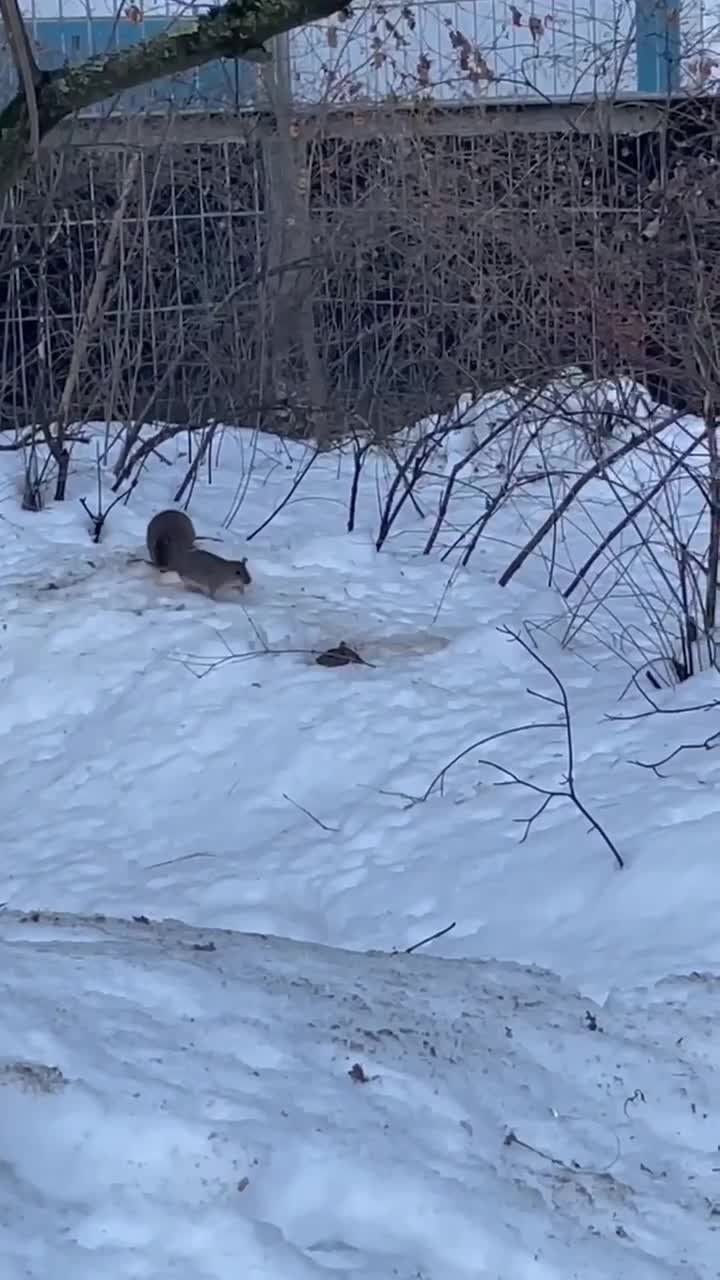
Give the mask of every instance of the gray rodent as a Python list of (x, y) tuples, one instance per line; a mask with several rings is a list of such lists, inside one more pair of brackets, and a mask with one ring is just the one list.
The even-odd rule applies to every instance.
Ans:
[(146, 539), (151, 562), (158, 568), (177, 572), (187, 589), (201, 591), (214, 599), (218, 591), (225, 586), (241, 591), (253, 581), (244, 558), (238, 561), (228, 560), (194, 546), (196, 535), (192, 520), (183, 512), (169, 508), (159, 513), (150, 520), (147, 530)]
[(189, 589), (203, 592), (213, 599), (218, 591), (226, 586), (241, 591), (253, 581), (244, 558), (237, 561), (225, 559), (205, 550), (191, 548), (174, 554), (172, 567), (180, 576), (185, 586)]

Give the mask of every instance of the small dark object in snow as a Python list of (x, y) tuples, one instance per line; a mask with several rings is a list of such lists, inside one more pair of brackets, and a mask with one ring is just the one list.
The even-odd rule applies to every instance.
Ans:
[(237, 1188), (238, 1192), (244, 1192), (249, 1185), (249, 1179), (246, 1175), (238, 1181)]
[(192, 949), (199, 952), (213, 952), (216, 950), (216, 946), (214, 942), (211, 941), (205, 944), (197, 943), (193, 945)]
[(317, 664), (329, 667), (335, 667), (352, 663), (367, 665), (362, 658), (342, 640), (339, 645), (325, 651), (316, 657)]
[(585, 1016), (585, 1022), (587, 1029), (593, 1032), (600, 1030), (597, 1020), (594, 1014), (589, 1011), (586, 1011)]
[(355, 1063), (349, 1071), (348, 1074), (354, 1083), (369, 1083), (369, 1078), (363, 1068), (359, 1063)]
[(148, 917), (144, 915), (140, 915), (136, 916), (133, 916), (133, 922), (145, 925), (149, 925), (150, 921)]
[(672, 665), (677, 679), (679, 683), (683, 683), (689, 679), (691, 674), (686, 663), (674, 656), (669, 659)]
[(0, 1069), (0, 1084), (18, 1084), (24, 1089), (47, 1093), (55, 1092), (67, 1086), (67, 1081), (59, 1067), (27, 1061), (15, 1061), (1, 1064)]

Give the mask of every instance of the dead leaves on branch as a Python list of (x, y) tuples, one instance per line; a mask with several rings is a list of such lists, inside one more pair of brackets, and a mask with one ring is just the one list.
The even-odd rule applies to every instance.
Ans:
[[(406, 81), (409, 75), (408, 70), (396, 63), (395, 56), (411, 49), (416, 42), (417, 17), (414, 7), (407, 4), (396, 9), (379, 3), (370, 9), (370, 20), (366, 30), (368, 38), (367, 62), (374, 71), (384, 67), (396, 72), (399, 80)], [(497, 77), (484, 51), (476, 44), (448, 17), (442, 20), (460, 77), (472, 84), (494, 82)], [(417, 57), (414, 70), (416, 87), (425, 90), (440, 82), (442, 75), (433, 77), (434, 59), (422, 48)], [(349, 7), (339, 12), (337, 22), (329, 23), (324, 30), (328, 49), (336, 50), (340, 48), (340, 24), (358, 15)], [(534, 40), (544, 30), (542, 20), (533, 17), (528, 21)], [(337, 69), (326, 66), (322, 69), (331, 82), (337, 82), (339, 78)], [(362, 87), (351, 77), (350, 97), (362, 93)], [(512, 13), (520, 19), (514, 25), (521, 25), (522, 19), (521, 12), (513, 7)]]

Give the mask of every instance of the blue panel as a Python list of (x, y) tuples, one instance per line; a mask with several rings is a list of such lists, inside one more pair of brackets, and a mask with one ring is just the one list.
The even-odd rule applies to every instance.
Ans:
[(680, 87), (680, 0), (636, 0), (637, 78), (638, 91), (649, 93), (676, 93)]

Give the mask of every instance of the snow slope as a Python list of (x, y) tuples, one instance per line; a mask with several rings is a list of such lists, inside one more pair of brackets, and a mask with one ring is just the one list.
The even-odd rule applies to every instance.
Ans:
[[(379, 501), (393, 474), (381, 455), (367, 461), (354, 534), (344, 530), (353, 470), (349, 456), (322, 455), (293, 492), (304, 450), (242, 431), (224, 435), (210, 485), (201, 477), (189, 508), (198, 529), (249, 560), (255, 580), (242, 605), (191, 595), (140, 561), (147, 517), (170, 502), (187, 466), (183, 437), (165, 445), (128, 502), (112, 509), (102, 543), (93, 546), (78, 498), (95, 505), (94, 443), (73, 457), (69, 500), (35, 515), (19, 510), (17, 457), (0, 454), (4, 554), (0, 578), (0, 774), (3, 780), (0, 941), (6, 987), (2, 1033), (8, 1119), (0, 1128), (0, 1213), (13, 1279), (58, 1274), (229, 1280), (238, 1273), (291, 1280), (324, 1270), (381, 1280), (718, 1276), (715, 1204), (720, 1139), (714, 1113), (720, 900), (717, 866), (718, 767), (713, 751), (682, 751), (657, 776), (641, 766), (718, 731), (716, 672), (660, 694), (658, 715), (628, 685), (628, 662), (596, 627), (562, 648), (559, 602), (539, 553), (503, 591), (496, 578), (546, 511), (547, 493), (530, 485), (495, 518), (466, 571), (439, 560), (478, 494), (461, 494), (433, 555), (421, 556), (443, 479), (427, 479), (419, 512), (408, 504), (380, 556), (375, 552)], [(570, 705), (577, 793), (606, 841), (568, 799), (554, 799), (528, 827), (542, 797), (499, 770), (509, 770), (536, 788), (563, 788), (568, 744), (557, 706), (533, 694), (558, 695), (549, 672), (506, 629), (528, 640), (562, 682)], [(594, 502), (566, 528), (559, 557), (570, 573), (613, 511), (600, 481)], [(343, 639), (371, 665), (321, 668), (313, 655)], [(388, 956), (453, 923), (455, 927), (419, 954)], [(208, 928), (269, 935), (267, 940), (213, 933)], [(366, 1084), (346, 1075), (356, 1061), (371, 1078)], [(59, 916), (22, 923), (31, 909)], [(633, 627), (638, 598), (625, 602)]]
[(0, 1082), (4, 1085), (3, 1156), (4, 1276), (143, 1277), (224, 1280), (240, 1275), (268, 1280), (305, 1280), (326, 1274), (364, 1280), (526, 1280), (646, 1280), (717, 1275), (717, 1140), (714, 1035), (718, 1011), (717, 981), (685, 977), (598, 1009), (544, 972), (507, 964), (440, 961), (424, 956), (359, 955), (312, 945), (175, 926), (54, 916), (33, 921), (13, 913), (0, 919), (4, 969), (12, 973), (13, 998), (2, 1021)]

